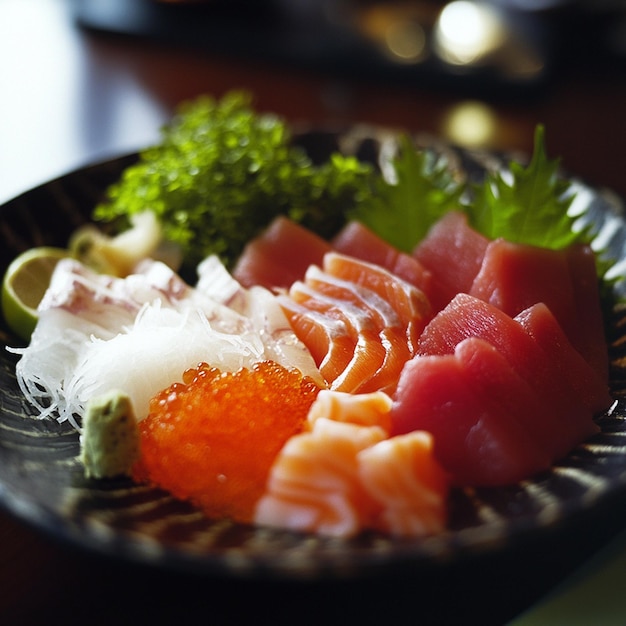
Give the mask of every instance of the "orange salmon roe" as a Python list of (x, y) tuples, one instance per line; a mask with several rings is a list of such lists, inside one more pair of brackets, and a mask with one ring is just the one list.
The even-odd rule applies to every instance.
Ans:
[(140, 422), (141, 444), (141, 458), (132, 470), (135, 480), (149, 482), (168, 491), (177, 498), (190, 500), (212, 518), (230, 518), (240, 522), (251, 522), (255, 504), (263, 493), (270, 467), (286, 440), (302, 430), (310, 407), (320, 388), (296, 370), (289, 370), (270, 360), (253, 365), (253, 369), (242, 369), (232, 374), (204, 364), (184, 372), (183, 383), (176, 383), (158, 393), (151, 402), (149, 415)]

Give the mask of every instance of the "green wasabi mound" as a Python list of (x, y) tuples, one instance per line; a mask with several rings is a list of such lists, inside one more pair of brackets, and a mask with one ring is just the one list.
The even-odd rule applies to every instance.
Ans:
[(130, 398), (122, 392), (115, 390), (89, 400), (83, 419), (83, 430), (81, 438), (81, 450), (80, 461), (83, 463), (86, 477), (100, 479), (129, 475), (133, 464), (139, 456), (140, 440), (138, 425)]

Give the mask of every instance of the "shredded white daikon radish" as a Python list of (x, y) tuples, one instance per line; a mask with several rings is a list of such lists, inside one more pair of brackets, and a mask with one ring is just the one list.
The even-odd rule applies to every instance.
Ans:
[(181, 381), (185, 370), (204, 361), (225, 371), (235, 371), (242, 367), (247, 367), (264, 358), (264, 346), (250, 325), (239, 324), (237, 334), (221, 331), (218, 319), (215, 329), (201, 310), (190, 308), (182, 311), (161, 307), (160, 301), (145, 306), (132, 327), (105, 341), (93, 338), (82, 351), (73, 376), (69, 379), (64, 391), (67, 406), (83, 408), (88, 400), (111, 389), (119, 389), (130, 397), (138, 419), (144, 418), (148, 413), (150, 398), (174, 382)]

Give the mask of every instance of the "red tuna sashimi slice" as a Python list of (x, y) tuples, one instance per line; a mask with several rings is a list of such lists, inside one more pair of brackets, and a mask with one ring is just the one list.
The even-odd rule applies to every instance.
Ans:
[(605, 410), (611, 405), (612, 401), (608, 386), (603, 378), (583, 357), (571, 344), (555, 317), (545, 304), (539, 303), (521, 312), (515, 319), (537, 342), (548, 355), (555, 368), (568, 382), (575, 391), (583, 404), (594, 414)]
[(571, 276), (576, 278), (573, 281), (573, 296), (577, 314), (573, 324), (574, 328), (569, 328), (568, 333), (574, 338), (572, 342), (604, 381), (608, 381), (609, 373), (609, 359), (600, 294), (595, 254), (589, 245), (571, 245), (568, 249), (568, 260)]
[(333, 249), (342, 254), (350, 256), (384, 267), (397, 276), (421, 289), (425, 292), (429, 292), (432, 275), (417, 259), (408, 254), (402, 252), (388, 243), (360, 222), (351, 220), (332, 241)]
[(539, 301), (545, 303), (556, 318), (574, 347), (604, 376), (608, 375), (608, 361), (594, 257), (590, 249), (584, 246), (576, 246), (560, 250), (551, 250), (527, 245), (511, 243), (500, 239), (489, 242), (480, 270), (468, 293), (488, 302), (513, 317)]
[(278, 216), (264, 232), (246, 245), (232, 272), (233, 276), (245, 287), (260, 285), (270, 289), (289, 287), (294, 281), (302, 278), (309, 264), (320, 264), (325, 253), (332, 249), (330, 243), (302, 226), (283, 216)]
[(435, 457), (451, 475), (453, 483), (458, 485), (491, 486), (512, 484), (546, 468), (547, 454), (531, 437), (526, 429), (476, 388), (475, 380), (467, 374), (457, 354), (438, 356), (418, 356), (407, 362), (400, 378), (391, 413), (394, 435), (421, 429), (433, 434)]
[(572, 286), (565, 252), (508, 242), (501, 238), (490, 242), (485, 252), (482, 265), (471, 286), (468, 293), (497, 307), (512, 317), (537, 302), (545, 302), (559, 320), (563, 320), (571, 311), (573, 300)]
[[(532, 387), (514, 370), (509, 362), (496, 347), (484, 340), (477, 337), (471, 337), (460, 342), (455, 349), (455, 354), (476, 392), (493, 404), (506, 419), (514, 419), (528, 434), (537, 449), (537, 455), (529, 465), (537, 470), (546, 468), (562, 455), (562, 450), (553, 448), (552, 442), (560, 439), (562, 434), (552, 420), (547, 406)], [(563, 446), (566, 452), (580, 441), (576, 440)]]
[(468, 292), (480, 268), (489, 240), (468, 225), (466, 216), (459, 212), (453, 211), (447, 213), (436, 223), (431, 228), (426, 236), (413, 251), (413, 255), (432, 275), (430, 289), (427, 293), (435, 312), (441, 310), (458, 292)]
[(551, 419), (549, 424), (538, 423), (536, 427), (545, 430), (546, 444), (556, 450), (558, 455), (563, 455), (568, 451), (572, 441), (580, 442), (598, 430), (592, 414), (576, 391), (558, 369), (547, 351), (515, 320), (496, 307), (467, 294), (458, 294), (444, 310), (437, 314), (425, 329), (418, 346), (418, 354), (425, 355), (440, 354), (453, 354), (458, 343), (470, 337), (480, 337), (497, 348), (521, 377), (533, 388), (550, 411)]

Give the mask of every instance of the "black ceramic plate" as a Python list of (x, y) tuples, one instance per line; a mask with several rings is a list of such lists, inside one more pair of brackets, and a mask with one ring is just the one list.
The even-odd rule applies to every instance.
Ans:
[[(416, 540), (399, 540), (368, 534), (352, 540), (327, 539), (206, 520), (199, 512), (157, 490), (132, 484), (129, 480), (87, 481), (77, 458), (79, 447), (77, 434), (67, 424), (38, 420), (18, 389), (14, 375), (15, 357), (3, 349), (0, 353), (0, 501), (5, 508), (33, 525), (82, 547), (122, 559), (197, 572), (242, 577), (273, 576), (277, 578), (353, 577), (407, 567), (413, 570), (458, 561), (471, 554), (499, 552), (565, 530), (587, 534), (590, 524), (625, 515), (620, 500), (626, 500), (626, 349), (626, 313), (616, 309), (611, 324), (611, 388), (617, 403), (611, 412), (597, 418), (602, 430), (549, 471), (528, 481), (504, 488), (455, 491), (452, 495), (449, 531), (439, 536)], [(18, 253), (37, 244), (65, 245), (68, 235), (86, 219), (104, 191), (136, 157), (131, 155), (82, 169), (30, 191), (0, 207), (0, 227), (4, 244), (0, 254), (0, 270)], [(626, 261), (626, 224), (622, 219), (622, 202), (610, 194), (579, 184), (579, 204), (584, 210), (584, 219), (595, 224), (602, 243), (610, 248), (617, 259)], [(357, 151), (362, 158), (378, 158), (381, 143), (371, 133), (354, 130), (349, 134), (309, 132), (299, 138), (315, 159), (322, 159), (337, 147), (345, 151)], [(500, 164), (499, 157), (438, 147), (446, 151), (461, 174), (479, 177), (485, 168)], [(2, 328), (2, 344), (14, 346), (20, 342)]]

